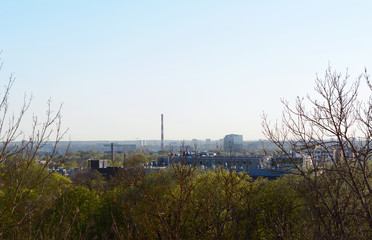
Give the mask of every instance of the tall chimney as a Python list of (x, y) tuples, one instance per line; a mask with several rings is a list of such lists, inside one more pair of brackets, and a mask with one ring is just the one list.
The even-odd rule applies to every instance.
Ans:
[(161, 150), (164, 151), (164, 134), (163, 119), (163, 114), (161, 114)]
[(114, 143), (111, 143), (111, 160), (113, 164), (114, 158)]

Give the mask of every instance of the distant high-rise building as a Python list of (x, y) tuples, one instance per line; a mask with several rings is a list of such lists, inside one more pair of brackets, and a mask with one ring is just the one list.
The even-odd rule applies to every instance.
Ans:
[(229, 134), (224, 137), (224, 152), (243, 152), (243, 137), (242, 135), (234, 134)]

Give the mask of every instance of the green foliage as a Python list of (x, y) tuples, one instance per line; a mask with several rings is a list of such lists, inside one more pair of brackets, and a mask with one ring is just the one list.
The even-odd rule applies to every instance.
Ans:
[[(2, 216), (3, 237), (21, 239), (29, 237), (35, 239), (312, 239), (314, 235), (314, 224), (320, 224), (317, 212), (309, 211), (308, 206), (313, 200), (306, 185), (300, 178), (293, 175), (270, 181), (259, 179), (253, 181), (249, 175), (220, 168), (209, 171), (186, 165), (176, 164), (167, 169), (147, 173), (140, 164), (147, 160), (143, 155), (134, 155), (129, 165), (121, 170), (113, 179), (107, 181), (96, 171), (81, 172), (71, 180), (58, 174), (52, 174), (35, 164), (31, 164), (28, 171), (29, 175), (28, 181), (24, 181), (17, 193), (10, 183), (17, 178), (9, 178), (3, 165), (1, 175), (0, 196)], [(11, 197), (20, 198), (14, 211), (6, 213), (5, 207), (15, 200)], [(337, 195), (340, 199), (340, 204), (347, 199), (347, 189)], [(33, 182), (40, 174), (46, 179), (33, 187)], [(321, 231), (326, 231), (324, 228), (320, 227)]]
[(74, 160), (72, 161), (65, 161), (65, 163), (63, 165), (65, 169), (69, 170), (71, 168), (78, 168), (79, 166), (79, 164)]
[(35, 238), (41, 239), (45, 238), (66, 239), (91, 239), (95, 236), (96, 232), (94, 228), (95, 226), (95, 216), (101, 204), (101, 200), (98, 194), (94, 190), (90, 190), (84, 187), (76, 186), (69, 189), (62, 194), (56, 201), (54, 206), (47, 210), (39, 220), (33, 233)]
[(127, 166), (133, 166), (142, 165), (148, 162), (148, 158), (145, 155), (141, 154), (131, 154), (133, 155), (129, 155), (125, 160), (124, 164)]
[(196, 215), (198, 216), (197, 231), (202, 235), (204, 239), (228, 239), (235, 238), (244, 234), (239, 230), (239, 225), (244, 221), (244, 217), (241, 213), (245, 207), (245, 203), (249, 196), (258, 190), (258, 184), (250, 182), (251, 178), (247, 174), (219, 169), (214, 172), (211, 171), (204, 174), (200, 174), (195, 180), (198, 184), (193, 194), (193, 205), (197, 210)]
[(97, 171), (96, 170), (92, 171), (88, 170), (83, 170), (85, 171), (79, 171), (71, 177), (72, 180), (74, 184), (88, 188), (89, 190), (102, 191), (104, 190), (106, 183), (106, 182), (103, 176)]
[(50, 174), (44, 167), (32, 162), (27, 162), (18, 157), (10, 159), (0, 167), (1, 174), (0, 197), (0, 209), (1, 235), (7, 238), (22, 238), (27, 236), (27, 232), (34, 227), (35, 220), (40, 218), (47, 209), (53, 206), (55, 200), (67, 189), (72, 185), (70, 180), (58, 174)]
[(304, 229), (302, 224), (305, 220), (300, 218), (306, 218), (306, 214), (303, 208), (303, 200), (292, 187), (290, 183), (293, 179), (293, 176), (289, 177), (285, 177), (274, 181), (268, 182), (260, 186), (260, 190), (249, 199), (246, 203), (245, 215), (250, 219), (249, 223), (244, 226), (250, 229), (249, 234), (247, 237), (255, 239), (274, 239), (278, 238), (283, 239), (304, 239), (302, 229)]

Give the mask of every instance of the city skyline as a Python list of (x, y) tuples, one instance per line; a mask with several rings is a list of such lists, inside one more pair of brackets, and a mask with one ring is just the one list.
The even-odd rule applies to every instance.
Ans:
[[(113, 141), (143, 139), (160, 139), (160, 116), (164, 113), (164, 139), (220, 139), (229, 134), (242, 134), (245, 141), (264, 139), (261, 130), (261, 116), (264, 111), (274, 120), (280, 119), (282, 107), (280, 100), (285, 99), (293, 103), (296, 97), (311, 94), (317, 73), (321, 78), (328, 65), (342, 73), (348, 69), (353, 81), (365, 68), (372, 69), (372, 34), (368, 32), (372, 5), (369, 1), (312, 1), (308, 3), (288, 1), (190, 1), (186, 2), (156, 1), (143, 2), (111, 1), (103, 3), (99, 1), (73, 1), (53, 2), (40, 0), (30, 1), (5, 1), (1, 3), (0, 41), (1, 59), (3, 66), (0, 72), (0, 80), (3, 86), (12, 73), (16, 79), (10, 94), (10, 111), (17, 113), (26, 93), (33, 96), (33, 103), (22, 127), (27, 132), (30, 126), (29, 121), (34, 113), (42, 119), (47, 108), (46, 102), (51, 98), (53, 110), (63, 103), (62, 122), (72, 140), (102, 140)], [(361, 87), (362, 92), (367, 91), (363, 81)]]

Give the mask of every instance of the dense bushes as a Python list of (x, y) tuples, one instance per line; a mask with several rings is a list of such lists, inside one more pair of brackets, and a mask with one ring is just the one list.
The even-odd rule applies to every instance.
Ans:
[[(53, 174), (41, 185), (35, 188), (23, 202), (17, 213), (7, 219), (2, 225), (3, 229), (2, 236), (8, 238), (26, 238), (30, 235), (35, 239), (138, 239), (224, 239), (269, 238), (279, 236), (277, 229), (277, 220), (286, 221), (287, 227), (283, 230), (294, 233), (296, 224), (292, 217), (296, 198), (281, 180), (271, 182), (259, 181), (251, 181), (250, 177), (246, 174), (221, 170), (205, 172), (198, 169), (180, 165), (163, 171), (145, 174), (140, 170), (134, 170), (135, 175), (129, 174), (124, 170), (101, 189), (94, 186), (84, 186), (84, 181), (76, 180), (76, 184), (71, 183), (69, 179)], [(6, 191), (10, 187), (3, 183), (1, 199), (2, 207), (8, 201)], [(23, 217), (22, 221), (18, 220)]]
[[(47, 177), (45, 181), (31, 190), (17, 205), (11, 215), (6, 215), (11, 201), (8, 193), (15, 190), (9, 184), (5, 175), (1, 174), (0, 197), (0, 205), (2, 217), (1, 230), (1, 237), (5, 239), (172, 239), (316, 239), (317, 230), (328, 231), (317, 224), (316, 210), (321, 212), (324, 210), (312, 208), (309, 186), (298, 177), (288, 176), (272, 181), (261, 179), (253, 181), (247, 174), (219, 169), (207, 172), (198, 168), (182, 165), (175, 165), (165, 170), (148, 173), (141, 167), (132, 167), (123, 169), (113, 179), (96, 181), (98, 176), (91, 174), (95, 181), (87, 183), (75, 177), (74, 182), (57, 174), (42, 173)], [(38, 172), (40, 167), (32, 164), (33, 172)], [(28, 183), (20, 187), (25, 190), (30, 189)], [(347, 200), (347, 196), (339, 195), (340, 201)], [(19, 194), (23, 193), (23, 189), (18, 189)]]

